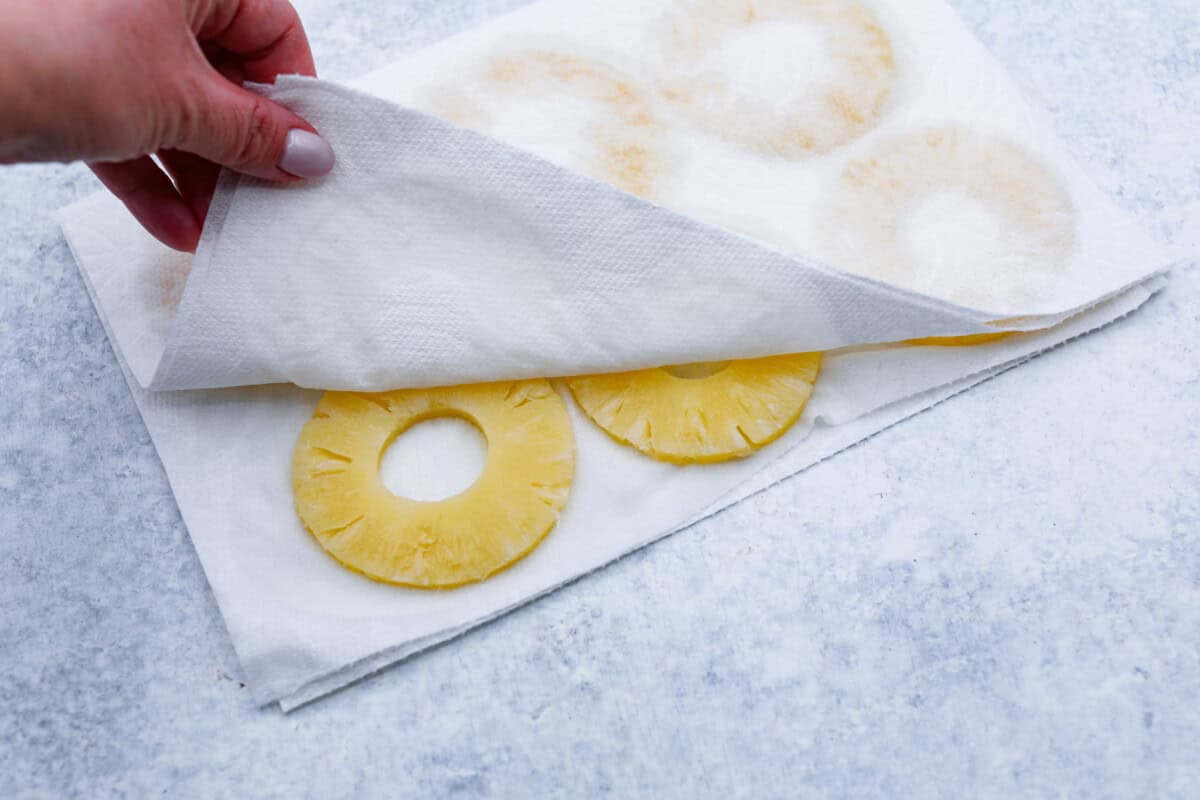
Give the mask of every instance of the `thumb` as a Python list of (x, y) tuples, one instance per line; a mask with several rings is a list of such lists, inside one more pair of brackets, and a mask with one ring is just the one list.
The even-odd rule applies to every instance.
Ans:
[(265, 179), (282, 181), (297, 178), (321, 177), (331, 171), (335, 159), (331, 148), (306, 121), (282, 106), (262, 96), (237, 86), (214, 73), (212, 79), (200, 83), (200, 95), (187, 105), (195, 110), (184, 123), (175, 147), (239, 172)]

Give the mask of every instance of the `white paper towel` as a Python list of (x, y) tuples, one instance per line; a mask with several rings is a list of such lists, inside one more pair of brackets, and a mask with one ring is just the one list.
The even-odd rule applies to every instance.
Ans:
[[(1116, 257), (1143, 242), (1125, 237), (1110, 242), (1105, 262), (1093, 262), (1088, 295), (1066, 282), (1057, 296), (1043, 292), (1031, 305), (971, 309), (833, 269), (668, 210), (468, 130), (346, 88), (293, 76), (261, 91), (308, 118), (334, 146), (339, 164), (328, 178), (285, 187), (227, 173), (213, 201), (200, 247), (190, 269), (180, 260), (162, 268), (170, 287), (186, 286), (173, 318), (172, 295), (165, 291), (124, 308), (116, 332), (131, 369), (143, 385), (156, 391), (289, 382), (308, 387), (369, 391), (611, 371), (683, 363), (835, 349), (859, 344), (1048, 327), (1147, 278), (1146, 261)], [(128, 268), (118, 263), (116, 276), (96, 263), (88, 266), (103, 304), (121, 304)], [(75, 247), (88, 251), (121, 248), (79, 214), (67, 214)], [(1110, 239), (1114, 229), (1099, 226), (1105, 207), (1080, 205), (1077, 222)]]
[[(65, 210), (64, 227), (161, 457), (256, 697), (289, 708), (515, 607), (1036, 353), (1132, 311), (1157, 288), (1161, 254), (1093, 187), (1039, 126), (993, 63), (938, 0), (877, 5), (895, 42), (903, 85), (879, 127), (838, 151), (793, 163), (753, 156), (680, 122), (662, 123), (672, 146), (644, 202), (479, 136), (328, 84), (288, 79), (270, 91), (308, 116), (339, 151), (339, 170), (327, 181), (283, 189), (225, 179), (196, 264), (157, 245), (107, 196)], [(292, 445), (320, 394), (288, 386), (155, 393), (138, 386), (208, 386), (288, 380), (313, 386), (374, 388), (639, 366), (984, 329), (986, 321), (1017, 316), (1017, 328), (1070, 318), (1054, 329), (973, 348), (866, 347), (830, 354), (804, 419), (782, 439), (751, 459), (722, 466), (682, 468), (660, 463), (615, 444), (572, 408), (579, 469), (564, 517), (546, 542), (515, 567), (482, 584), (440, 594), (377, 585), (339, 567), (321, 551), (294, 516), (288, 478)], [(846, 251), (829, 229), (854, 230), (853, 218), (822, 225), (845, 170), (900, 137), (946, 125), (971, 128), (982, 142), (1003, 139), (1034, 155), (1071, 200), (1071, 256), (1046, 278), (1040, 264), (980, 258), (948, 277), (935, 269), (887, 277), (943, 295), (939, 300), (833, 272), (800, 252), (830, 258)], [(604, 49), (604, 74), (668, 75), (650, 48), (673, 2), (592, 4), (549, 0), (416, 55), (359, 83), (382, 96), (418, 103), (449, 81), (468, 95), (453, 101), (479, 127), (581, 172), (592, 170), (594, 105), (495, 103), (475, 77), (496, 47), (529, 49), (532, 40), (593, 59)], [(940, 230), (946, 240), (966, 224), (951, 212)], [(587, 47), (570, 44), (577, 30), (588, 30)], [(980, 299), (976, 312), (948, 300)], [(755, 241), (710, 226), (741, 230)]]

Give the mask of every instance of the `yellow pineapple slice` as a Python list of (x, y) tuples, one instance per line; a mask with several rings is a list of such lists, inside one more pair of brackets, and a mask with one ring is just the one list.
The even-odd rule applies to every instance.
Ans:
[[(574, 472), (574, 438), (564, 401), (546, 380), (534, 380), (423, 390), (405, 390), (376, 394), (327, 392), (302, 431), (294, 453), (292, 478), (297, 512), (304, 524), (328, 554), (345, 566), (378, 581), (422, 588), (449, 588), (485, 579), (529, 554), (553, 528), (569, 494)], [(475, 424), (488, 442), (484, 471), (473, 485), (461, 493), (434, 503), (394, 496), (384, 485), (378, 471), (384, 452), (395, 438), (419, 421), (453, 415)]]
[(999, 332), (995, 333), (947, 337), (932, 337), (915, 339), (906, 341), (905, 344), (916, 346), (934, 346), (945, 347), (976, 346), (1002, 340), (1014, 334), (1011, 332)]
[(613, 438), (654, 458), (678, 464), (715, 463), (745, 457), (782, 436), (799, 418), (812, 393), (822, 360), (819, 352), (712, 364), (657, 368), (626, 373), (569, 378), (567, 385), (585, 414)]

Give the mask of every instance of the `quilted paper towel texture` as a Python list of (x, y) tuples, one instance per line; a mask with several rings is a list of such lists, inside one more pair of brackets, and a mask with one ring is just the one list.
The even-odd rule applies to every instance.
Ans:
[(286, 78), (262, 91), (305, 116), (330, 140), (340, 159), (331, 177), (280, 191), (278, 186), (229, 177), (213, 204), (187, 290), (151, 388), (169, 389), (284, 382), (319, 388), (377, 390), (600, 372), (735, 357), (761, 356), (931, 335), (987, 332), (991, 314), (964, 309), (791, 257), (663, 208), (461, 128), (345, 88), (307, 79)]
[[(865, 5), (855, 0), (796, 0), (755, 4), (725, 0), (592, 3), (549, 0), (437, 45), (356, 83), (374, 94), (451, 118), (519, 149), (338, 86), (290, 78), (261, 90), (304, 113), (336, 147), (340, 164), (328, 179), (285, 188), (227, 175), (217, 195), (195, 263), (159, 280), (184, 290), (141, 305), (110, 294), (122, 276), (93, 276), (102, 303), (123, 306), (117, 338), (141, 384), (158, 390), (282, 382), (314, 387), (371, 390), (617, 370), (979, 332), (1047, 327), (1138, 282), (1163, 265), (1163, 255), (1099, 192), (1041, 125), (997, 66), (940, 0)], [(789, 100), (789, 82), (825, 105)], [(794, 140), (746, 134), (796, 129)], [(816, 70), (804, 43), (834, 66)], [(856, 119), (828, 129), (825, 119)]]
[[(1079, 223), (1063, 290), (1046, 294), (1056, 304), (995, 306), (1045, 313), (1092, 305), (1053, 330), (973, 348), (905, 347), (856, 348), (829, 354), (805, 417), (783, 439), (746, 461), (703, 468), (680, 468), (654, 461), (613, 443), (569, 404), (577, 439), (579, 472), (565, 514), (546, 542), (514, 568), (484, 583), (449, 593), (422, 593), (378, 585), (343, 570), (323, 553), (295, 518), (287, 475), (292, 446), (320, 393), (284, 386), (180, 392), (145, 392), (134, 375), (152, 374), (176, 324), (175, 305), (192, 301), (196, 278), (220, 273), (220, 258), (192, 274), (189, 260), (154, 243), (111, 198), (97, 197), (64, 212), (64, 226), (158, 451), (257, 700), (293, 708), (377, 668), (454, 636), (794, 472), (1040, 351), (1135, 310), (1161, 283), (1140, 280), (1162, 262), (1158, 254), (1074, 168), (1019, 101), (990, 59), (939, 1), (873, 6), (896, 44), (898, 72), (907, 87), (877, 122), (897, 135), (940, 119), (915, 109), (937, 106), (957, 128), (969, 122), (994, 137), (1002, 135), (1064, 174)], [(750, 236), (804, 271), (803, 246), (822, 246), (806, 229), (852, 155), (874, 145), (875, 129), (839, 150), (790, 163), (753, 156), (703, 130), (685, 128), (688, 145), (672, 148), (676, 166), (704, 161), (715, 177), (694, 170), (624, 187), (652, 200), (650, 205), (625, 200), (636, 213), (666, 214), (665, 207)], [(523, 46), (534, 38), (579, 52), (636, 55), (656, 21), (676, 7), (673, 3), (613, 3), (598, 13), (586, 3), (544, 2), (446, 42), (360, 82), (360, 88), (429, 109), (427, 88), (477, 69), (499, 43)], [(460, 79), (468, 98), (440, 96), (477, 128), (585, 174), (594, 167), (588, 147), (558, 133), (564, 121), (517, 102), (502, 126), (493, 107), (480, 116), (480, 85)], [(991, 297), (1021, 298), (1029, 288), (1006, 289), (1025, 274), (1000, 261), (981, 259)], [(258, 316), (242, 319), (206, 302), (193, 309), (270, 340)], [(974, 86), (989, 102), (938, 107), (938, 72), (929, 62), (941, 63), (941, 84), (955, 103), (962, 103), (962, 85)], [(252, 233), (270, 241), (296, 234), (265, 210)], [(944, 276), (922, 289), (942, 296), (927, 307), (945, 310), (958, 289)], [(330, 130), (353, 139), (370, 121), (335, 119)], [(437, 302), (471, 298), (476, 286), (464, 278)], [(277, 91), (315, 94), (343, 90), (286, 81)], [(225, 187), (222, 203), (253, 196), (259, 186)], [(754, 292), (755, 276), (732, 274), (728, 290)], [(255, 297), (256, 303), (283, 315), (270, 291)], [(543, 143), (517, 141), (519, 131), (541, 131)], [(568, 36), (565, 29), (590, 31), (586, 48)], [(220, 240), (244, 219), (226, 214)], [(844, 278), (844, 284), (891, 292), (868, 281)], [(544, 174), (569, 183), (580, 179), (545, 167)], [(633, 298), (652, 310), (671, 298)], [(618, 196), (596, 183), (592, 201)], [(580, 322), (568, 314), (554, 320), (567, 330)], [(394, 218), (382, 212), (372, 227), (394, 226)], [(846, 3), (815, 2), (802, 5), (835, 10)], [(459, 223), (443, 231), (448, 241), (465, 230)], [(595, 112), (586, 100), (572, 106), (588, 117)], [(705, 318), (710, 327), (726, 318), (719, 309)], [(712, 236), (711, 229), (683, 221), (684, 227)], [(553, 309), (557, 297), (534, 295)], [(650, 67), (633, 71), (653, 78)]]

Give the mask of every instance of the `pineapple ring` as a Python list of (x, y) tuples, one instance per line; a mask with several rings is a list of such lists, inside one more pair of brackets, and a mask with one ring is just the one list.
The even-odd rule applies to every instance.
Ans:
[[(904, 236), (904, 218), (924, 199), (946, 189), (958, 190), (984, 204), (1004, 225), (1029, 237), (1030, 280), (1066, 264), (1076, 245), (1075, 210), (1069, 192), (1057, 176), (1014, 143), (958, 127), (934, 128), (885, 141), (845, 168), (832, 195), (827, 226), (829, 257), (844, 269), (917, 290), (927, 290), (927, 270)], [(969, 305), (993, 302), (989, 287), (964, 283), (961, 289), (947, 299)]]
[[(438, 116), (479, 132), (497, 135), (491, 108), (516, 102), (521, 97), (568, 97), (583, 101), (595, 114), (583, 119), (590, 153), (580, 153), (574, 163), (562, 161), (563, 166), (578, 167), (584, 174), (642, 198), (651, 197), (669, 162), (662, 141), (665, 129), (652, 104), (649, 92), (640, 87), (635, 79), (604, 62), (559, 49), (531, 48), (499, 53), (479, 68), (479, 74), (465, 84), (478, 87), (474, 93), (446, 85), (430, 95), (422, 105)], [(534, 125), (500, 134), (511, 145), (539, 152), (537, 136), (546, 134), (544, 127)]]
[[(664, 50), (669, 65), (682, 71), (664, 85), (664, 97), (683, 110), (697, 126), (724, 140), (774, 156), (791, 159), (826, 153), (855, 140), (879, 122), (898, 76), (892, 41), (882, 23), (868, 7), (857, 0), (689, 0), (663, 22)], [(794, 21), (820, 26), (836, 75), (807, 96), (784, 104), (735, 92), (717, 71), (697, 71), (692, 67), (720, 48), (733, 32), (760, 24)]]
[(779, 438), (797, 421), (811, 396), (822, 358), (819, 352), (730, 362), (726, 364), (655, 368), (626, 373), (569, 378), (566, 383), (583, 412), (612, 438), (655, 458), (677, 464), (714, 463), (745, 457)]
[(998, 333), (981, 334), (947, 337), (929, 337), (910, 340), (903, 343), (913, 346), (938, 347), (970, 347), (997, 342), (1009, 338), (1014, 332), (996, 332)]
[[(375, 394), (327, 392), (302, 430), (294, 452), (292, 478), (297, 512), (308, 530), (329, 555), (347, 567), (377, 581), (421, 588), (450, 588), (485, 579), (531, 553), (555, 525), (569, 494), (574, 472), (574, 439), (565, 403), (546, 380), (534, 380), (423, 390), (406, 390)], [(489, 443), (484, 471), (471, 488), (435, 503), (394, 496), (383, 483), (378, 470), (385, 450), (395, 438), (416, 423), (439, 416), (457, 416), (475, 424)]]

